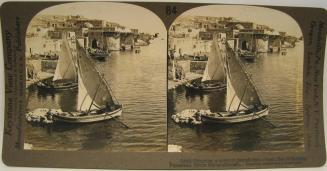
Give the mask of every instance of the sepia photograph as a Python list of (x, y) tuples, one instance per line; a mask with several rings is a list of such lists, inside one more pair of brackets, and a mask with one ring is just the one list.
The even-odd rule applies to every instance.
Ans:
[(302, 32), (296, 21), (290, 16), (282, 12), (268, 8), (251, 6), (231, 5), (210, 5), (191, 9), (181, 14), (170, 27), (168, 34), (168, 145), (168, 152), (240, 152), (244, 151), (255, 152), (304, 152), (303, 93), (303, 64), (304, 48)]
[(66, 3), (46, 8), (35, 15), (28, 27), (26, 35), (26, 122), (24, 126), (24, 150), (55, 150), (62, 151), (95, 150), (114, 152), (150, 152), (167, 151), (166, 96), (166, 79), (167, 71), (166, 67), (167, 35), (165, 26), (157, 16), (149, 10), (132, 4), (105, 2), (81, 2), (77, 3)]
[(94, 169), (133, 169), (148, 170), (159, 169), (178, 170), (243, 169), (310, 168), (323, 169), (326, 162), (326, 146), (324, 108), (326, 103), (324, 90), (326, 54), (327, 11), (321, 6), (295, 5), (270, 2), (271, 4), (248, 2), (238, 4), (219, 2), (156, 2), (134, 1), (126, 2), (92, 1), (24, 2), (1, 3), (1, 14), (3, 78), (3, 133), (1, 142), (2, 150), (2, 167), (7, 169), (23, 167)]

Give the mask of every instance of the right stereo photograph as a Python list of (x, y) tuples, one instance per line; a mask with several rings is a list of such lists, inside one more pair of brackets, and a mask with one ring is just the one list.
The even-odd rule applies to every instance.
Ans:
[(230, 5), (211, 5), (194, 8), (185, 12), (177, 18), (170, 27), (168, 33), (168, 117), (168, 152), (239, 152), (243, 151), (254, 152), (304, 152), (303, 95), (303, 62), (304, 48), (302, 32), (296, 21), (287, 14), (273, 9), (262, 7)]

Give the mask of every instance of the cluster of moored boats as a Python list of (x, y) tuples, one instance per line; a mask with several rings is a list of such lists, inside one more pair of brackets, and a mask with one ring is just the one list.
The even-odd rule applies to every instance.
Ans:
[(87, 51), (93, 59), (95, 59), (101, 61), (105, 61), (107, 57), (108, 57), (112, 54), (111, 53), (101, 49), (97, 48), (93, 49), (95, 48), (88, 48)]
[(241, 56), (232, 49), (226, 40), (215, 38), (212, 45), (210, 54), (201, 81), (191, 81), (185, 84), (186, 90), (194, 93), (203, 92), (226, 91), (226, 102), (225, 111), (213, 112), (209, 110), (195, 109), (186, 109), (171, 116), (174, 122), (178, 123), (195, 125), (209, 122), (214, 123), (223, 124), (238, 123), (258, 119), (268, 115), (269, 111), (269, 106), (263, 103), (263, 101), (249, 73), (247, 72), (245, 67), (240, 58)]
[(111, 119), (120, 116), (122, 113), (122, 106), (114, 96), (108, 83), (95, 64), (92, 57), (93, 53), (83, 47), (84, 39), (77, 39), (74, 37), (68, 37), (67, 34), (63, 34), (61, 49), (61, 54), (58, 60), (54, 76), (48, 79), (40, 81), (36, 84), (40, 90), (51, 91), (67, 91), (74, 89), (78, 89), (78, 102), (77, 109), (73, 111), (61, 111), (61, 109), (56, 109), (38, 108), (26, 114), (27, 121), (45, 123), (61, 122), (76, 123), (85, 123), (101, 121)]

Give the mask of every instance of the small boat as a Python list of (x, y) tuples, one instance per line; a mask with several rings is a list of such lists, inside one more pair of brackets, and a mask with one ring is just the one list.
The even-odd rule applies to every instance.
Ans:
[(239, 56), (248, 61), (254, 61), (256, 57), (256, 53), (254, 52), (249, 51), (245, 50), (241, 50), (239, 53)]
[(39, 89), (46, 90), (68, 90), (77, 88), (78, 84), (77, 83), (77, 76), (76, 57), (74, 56), (70, 47), (65, 33), (64, 32), (63, 36), (61, 48), (61, 53), (58, 60), (55, 71), (54, 76), (49, 79), (42, 80), (40, 81), (36, 84)]
[(185, 85), (188, 90), (193, 91), (200, 91), (204, 92), (225, 90), (226, 88), (226, 84), (223, 82), (199, 82), (201, 83), (194, 82), (190, 82), (192, 83), (187, 82), (186, 85)]
[(150, 44), (148, 43), (147, 42), (140, 39), (138, 39), (137, 42), (134, 43), (135, 46), (146, 46)]
[(238, 123), (258, 119), (264, 116), (267, 116), (269, 112), (269, 107), (267, 106), (262, 106), (262, 108), (258, 109), (254, 109), (240, 110), (236, 112), (234, 111), (230, 111), (218, 112), (214, 113), (206, 114), (201, 115), (201, 120), (204, 122), (208, 122), (224, 124)]
[(281, 55), (287, 55), (287, 49), (286, 48), (282, 48), (281, 51)]
[(37, 85), (40, 90), (51, 91), (67, 90), (76, 89), (78, 87), (78, 83), (74, 81), (70, 80), (62, 80), (64, 79), (54, 81), (52, 80), (53, 78), (52, 76), (50, 79), (39, 81), (41, 82), (37, 82)]
[(203, 74), (202, 78), (200, 82), (198, 81), (187, 82), (185, 85), (186, 88), (191, 91), (204, 91), (202, 92), (209, 91), (214, 91), (225, 90), (226, 88), (225, 77), (226, 77), (223, 64), (221, 51), (217, 50), (218, 46), (218, 44), (214, 45), (214, 43), (211, 47), (211, 51), (209, 55), (208, 60), (206, 64), (205, 70)]
[(121, 47), (121, 51), (128, 51), (133, 49), (133, 45), (126, 44), (122, 44)]
[(58, 112), (52, 115), (52, 117), (55, 121), (71, 123), (88, 123), (102, 121), (112, 119), (116, 117), (121, 116), (122, 112), (122, 106), (117, 100), (114, 96), (112, 91), (109, 85), (105, 79), (103, 74), (100, 73), (94, 62), (91, 57), (81, 45), (79, 41), (77, 41), (76, 46), (77, 51), (78, 77), (78, 103), (76, 111), (65, 112)]
[(92, 57), (94, 59), (101, 61), (105, 61), (106, 59), (106, 58), (111, 54), (106, 51), (100, 49), (96, 49), (90, 48), (89, 47), (88, 52), (91, 58)]
[(117, 106), (115, 110), (109, 111), (111, 110), (94, 110), (87, 112), (63, 112), (59, 114), (55, 115), (53, 115), (53, 120), (56, 121), (70, 123), (86, 123), (97, 122), (111, 119), (121, 116), (122, 112), (122, 106)]
[(140, 53), (141, 51), (141, 50), (140, 46), (135, 46), (134, 49), (135, 54), (136, 53)]

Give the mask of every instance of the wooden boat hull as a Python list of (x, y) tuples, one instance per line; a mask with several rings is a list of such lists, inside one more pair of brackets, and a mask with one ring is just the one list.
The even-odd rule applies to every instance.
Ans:
[(242, 52), (238, 54), (240, 55), (239, 56), (244, 59), (248, 61), (253, 62), (255, 60), (256, 56), (256, 54), (252, 52)]
[(243, 58), (248, 61), (249, 61), (253, 62), (255, 59), (255, 57), (253, 56), (244, 56)]
[(54, 115), (52, 116), (55, 121), (71, 123), (89, 123), (103, 121), (111, 119), (117, 117), (121, 116), (122, 112), (122, 107), (111, 112), (105, 112), (100, 114), (96, 114), (81, 116), (72, 116)]
[(241, 57), (247, 61), (250, 61), (251, 62), (255, 61), (255, 56), (251, 55), (241, 55)]
[(195, 86), (194, 84), (190, 83), (186, 83), (185, 87), (189, 90), (194, 91), (207, 92), (214, 91), (218, 91), (225, 90), (226, 88), (226, 84), (221, 84), (210, 86)]
[(62, 85), (51, 84), (47, 84), (40, 82), (38, 84), (37, 82), (37, 87), (42, 90), (54, 91), (67, 90), (77, 89), (78, 87), (78, 83), (74, 82), (68, 84)]
[(97, 56), (92, 56), (93, 59), (101, 61), (105, 61), (108, 56), (104, 55), (95, 55)]
[(248, 114), (241, 115), (235, 116), (219, 116), (219, 114), (218, 113), (214, 113), (209, 115), (201, 115), (202, 121), (205, 122), (217, 123), (224, 124), (228, 124), (244, 122), (258, 119), (264, 116), (267, 116), (269, 112), (269, 108), (268, 107), (260, 111), (255, 112)]

